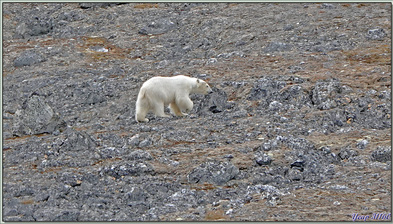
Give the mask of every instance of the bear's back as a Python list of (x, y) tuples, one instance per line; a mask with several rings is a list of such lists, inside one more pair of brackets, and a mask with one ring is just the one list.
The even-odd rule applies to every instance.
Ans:
[(148, 85), (152, 84), (157, 85), (159, 86), (164, 84), (167, 85), (186, 84), (191, 83), (195, 78), (190, 77), (182, 75), (176, 75), (178, 76), (167, 77), (159, 76), (153, 77), (148, 80), (144, 83), (144, 85)]

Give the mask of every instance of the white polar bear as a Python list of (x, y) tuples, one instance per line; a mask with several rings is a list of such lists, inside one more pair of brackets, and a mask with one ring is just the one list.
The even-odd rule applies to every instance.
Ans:
[(137, 122), (142, 121), (148, 122), (149, 121), (145, 116), (149, 111), (153, 111), (156, 116), (163, 117), (171, 117), (164, 113), (164, 108), (169, 105), (169, 107), (172, 113), (177, 116), (184, 116), (191, 111), (193, 107), (193, 103), (189, 97), (189, 94), (194, 93), (203, 94), (205, 95), (212, 92), (212, 90), (208, 84), (204, 81), (199, 79), (180, 75), (172, 77), (154, 77), (146, 81), (142, 86), (139, 92), (136, 104), (136, 111), (135, 118)]

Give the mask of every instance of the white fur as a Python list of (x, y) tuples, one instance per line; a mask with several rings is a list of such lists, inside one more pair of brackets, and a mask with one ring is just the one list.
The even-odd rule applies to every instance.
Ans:
[(177, 116), (184, 116), (191, 111), (193, 107), (193, 103), (189, 97), (191, 93), (207, 94), (212, 92), (211, 88), (205, 81), (195, 78), (180, 75), (172, 77), (154, 77), (146, 81), (142, 86), (139, 92), (136, 104), (136, 111), (135, 118), (137, 122), (142, 121), (150, 121), (145, 117), (150, 110), (157, 116), (162, 117), (171, 117), (164, 113), (165, 106), (169, 106), (172, 113)]

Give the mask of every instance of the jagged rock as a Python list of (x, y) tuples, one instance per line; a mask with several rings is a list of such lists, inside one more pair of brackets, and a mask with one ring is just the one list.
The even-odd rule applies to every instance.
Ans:
[(200, 99), (202, 100), (199, 102), (195, 102), (194, 104), (196, 113), (201, 114), (207, 116), (212, 113), (219, 113), (223, 112), (230, 107), (227, 101), (228, 100), (226, 92), (222, 90), (215, 87), (212, 87), (213, 93), (210, 94), (206, 96), (197, 96), (195, 97), (197, 101)]
[(48, 34), (53, 31), (54, 26), (54, 22), (52, 18), (44, 16), (45, 17), (37, 16), (35, 18), (27, 22), (27, 34), (31, 36), (38, 36)]
[(208, 162), (203, 164), (202, 164), (196, 168), (188, 174), (188, 181), (191, 183), (205, 183), (203, 182), (213, 183), (219, 185), (223, 185), (225, 184), (232, 179), (236, 177), (236, 176), (239, 172), (239, 169), (231, 163), (227, 162)]
[(341, 93), (341, 85), (339, 81), (334, 79), (329, 80), (317, 82), (315, 86), (312, 91), (312, 102), (318, 109), (323, 110), (331, 109), (337, 107), (337, 102), (336, 104), (335, 98), (337, 95)]
[(279, 92), (279, 90), (286, 86), (286, 83), (283, 81), (277, 81), (273, 79), (270, 77), (266, 77), (259, 79), (254, 85), (254, 87), (250, 92), (248, 99), (251, 100), (261, 100), (264, 106), (265, 105), (269, 105), (270, 103)]
[(372, 160), (380, 162), (384, 162), (391, 161), (391, 147), (381, 147), (379, 146), (376, 150), (372, 152), (371, 157)]
[(131, 160), (151, 160), (153, 159), (152, 155), (148, 152), (141, 150), (138, 150), (134, 151), (127, 155), (127, 158)]
[(125, 163), (121, 163), (107, 167), (105, 167), (101, 170), (101, 174), (104, 175), (108, 175), (116, 178), (120, 178), (124, 176), (137, 176), (149, 174), (153, 174), (154, 172), (153, 166), (149, 164), (144, 162), (140, 162), (134, 161), (136, 162)]
[(345, 159), (350, 159), (348, 158), (356, 156), (359, 154), (356, 151), (352, 150), (349, 148), (343, 148), (338, 155), (340, 158), (340, 159), (344, 160)]
[(70, 128), (69, 127), (66, 131), (66, 138), (62, 144), (60, 146), (63, 151), (83, 151), (90, 150), (94, 149), (97, 145), (95, 141), (91, 136), (84, 132), (82, 132), (76, 131)]
[(24, 102), (22, 106), (22, 110), (18, 113), (20, 114), (17, 125), (16, 123), (17, 128), (14, 132), (14, 134), (19, 135), (27, 135), (47, 133), (52, 133), (58, 130), (62, 131), (65, 129), (66, 125), (65, 121), (46, 103), (44, 98), (36, 95), (32, 95)]

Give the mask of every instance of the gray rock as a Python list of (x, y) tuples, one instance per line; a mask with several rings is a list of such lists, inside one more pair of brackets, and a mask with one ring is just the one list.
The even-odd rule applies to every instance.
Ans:
[(359, 154), (354, 150), (349, 149), (351, 148), (345, 148), (341, 149), (339, 154), (338, 155), (342, 160), (351, 158), (352, 157), (356, 156)]
[(224, 53), (217, 55), (217, 58), (222, 58), (226, 59), (236, 56), (241, 57), (245, 57), (244, 53), (243, 52), (235, 51), (234, 52), (226, 53)]
[(297, 138), (292, 136), (286, 137), (279, 136), (277, 140), (281, 141), (284, 144), (288, 147), (295, 150), (299, 150), (310, 151), (315, 149), (315, 145), (311, 142), (303, 138)]
[(115, 147), (108, 147), (106, 148), (100, 149), (98, 153), (99, 153), (102, 159), (114, 158), (120, 155), (120, 150)]
[(80, 131), (76, 131), (70, 128), (69, 127), (66, 131), (66, 138), (62, 144), (61, 145), (61, 149), (64, 151), (83, 151), (90, 150), (94, 149), (97, 145), (96, 141), (88, 134), (85, 132)]
[(290, 73), (293, 73), (294, 74), (302, 70), (303, 70), (303, 68), (299, 66), (289, 66), (288, 68)]
[(29, 66), (40, 63), (46, 61), (46, 59), (40, 54), (33, 51), (26, 51), (24, 52), (14, 60), (14, 66), (17, 67)]
[(366, 139), (362, 139), (364, 140), (360, 140), (357, 144), (357, 146), (356, 144), (357, 148), (361, 149), (365, 149), (369, 143)]
[(130, 160), (151, 160), (153, 159), (152, 155), (148, 152), (141, 150), (138, 150), (134, 151), (127, 155), (126, 158)]
[(126, 3), (79, 3), (80, 8), (83, 9), (96, 9), (101, 7), (102, 8), (112, 7), (115, 6), (123, 4), (128, 4)]
[(270, 77), (264, 77), (260, 79), (254, 84), (254, 87), (250, 92), (248, 99), (251, 100), (261, 100), (261, 102), (263, 106), (261, 107), (267, 107), (275, 98), (279, 94), (279, 90), (286, 86), (286, 83), (283, 81), (277, 81)]
[(62, 131), (65, 129), (66, 125), (65, 121), (46, 103), (44, 98), (36, 95), (32, 95), (23, 103), (22, 108), (21, 114), (16, 125), (18, 128), (14, 134), (19, 135), (26, 135), (48, 133), (52, 133), (58, 130)]
[(290, 44), (279, 42), (270, 42), (263, 50), (264, 53), (279, 52), (289, 51), (294, 47)]
[(135, 135), (128, 140), (128, 144), (132, 146), (138, 146), (140, 142), (140, 139), (139, 134), (137, 134)]
[(283, 30), (285, 31), (289, 31), (294, 29), (294, 26), (290, 24), (288, 24), (284, 26)]
[(13, 134), (11, 132), (3, 131), (3, 135), (2, 133), (4, 139), (8, 139), (13, 137)]
[(152, 142), (150, 138), (147, 138), (143, 140), (139, 143), (138, 147), (139, 146), (141, 148), (146, 147), (152, 144)]
[(269, 109), (272, 111), (279, 111), (282, 107), (283, 106), (280, 102), (276, 101), (272, 101), (269, 105)]
[(366, 34), (367, 39), (376, 40), (383, 40), (386, 35), (385, 30), (381, 28), (376, 28), (378, 29), (371, 29), (367, 31), (367, 36)]
[(85, 102), (86, 104), (91, 105), (104, 102), (105, 101), (106, 101), (105, 95), (104, 97), (102, 94), (103, 93), (95, 92), (89, 92), (86, 97)]
[(141, 188), (132, 188), (132, 190), (130, 192), (126, 193), (126, 196), (127, 200), (132, 201), (141, 201), (139, 202), (146, 201), (147, 197), (149, 196), (146, 191)]
[(39, 15), (34, 18), (30, 20), (27, 24), (27, 34), (31, 36), (39, 36), (51, 33), (53, 31), (54, 27), (54, 23), (53, 18), (48, 17), (45, 15), (41, 17), (41, 15)]
[(312, 102), (318, 109), (322, 110), (326, 110), (331, 109), (337, 107), (337, 104), (335, 100), (334, 100), (337, 95), (341, 93), (341, 85), (339, 81), (335, 79), (331, 79), (331, 80), (317, 82), (315, 86), (312, 91)]
[(196, 168), (188, 174), (188, 181), (191, 183), (205, 183), (203, 182), (213, 183), (219, 185), (223, 185), (225, 184), (232, 179), (236, 177), (236, 176), (239, 172), (239, 169), (231, 163), (229, 162), (208, 162), (203, 164), (202, 164)]
[(217, 63), (219, 61), (215, 58), (211, 58), (207, 60), (209, 61), (206, 62), (206, 65)]
[(108, 175), (116, 178), (120, 178), (124, 176), (137, 176), (150, 174), (154, 174), (154, 170), (152, 166), (152, 165), (149, 164), (144, 162), (138, 162), (134, 161), (136, 162), (119, 163), (119, 164), (112, 165), (108, 167), (104, 167), (101, 171), (102, 176), (103, 175)]
[(336, 9), (336, 6), (334, 4), (324, 3), (319, 7), (322, 9)]
[(391, 156), (392, 158), (391, 151), (391, 147), (383, 147), (379, 146), (376, 150), (372, 152), (371, 157), (372, 160), (375, 161), (382, 162), (386, 163), (387, 161), (391, 161)]
[(164, 18), (151, 22), (149, 25), (145, 26), (139, 30), (139, 34), (148, 35), (157, 35), (166, 33), (174, 29), (176, 29), (176, 24), (169, 19), (168, 18)]
[(199, 103), (196, 107), (197, 114), (198, 113), (208, 114), (213, 113), (219, 113), (223, 112), (228, 108), (228, 104), (227, 100), (228, 100), (226, 92), (218, 88), (214, 87), (212, 87), (213, 93), (210, 94), (204, 97), (203, 101)]
[(256, 157), (256, 163), (259, 165), (270, 165), (272, 161), (272, 158), (268, 155), (264, 153), (262, 154), (257, 154)]
[(60, 20), (61, 20), (69, 22), (79, 21), (84, 19), (85, 17), (84, 15), (79, 13), (77, 11), (73, 11), (67, 12), (69, 11), (65, 12), (64, 12), (59, 15), (57, 19)]
[(290, 169), (288, 172), (288, 179), (290, 179), (292, 181), (302, 181), (303, 179), (303, 175), (302, 170), (303, 172), (302, 168), (300, 169)]
[(38, 210), (34, 212), (34, 219), (37, 221), (66, 221), (73, 222), (78, 221), (78, 218), (81, 212), (77, 209), (64, 209), (52, 208), (50, 209), (38, 209)]
[(21, 22), (16, 28), (16, 31), (14, 37), (17, 38), (23, 38), (21, 39), (25, 38), (26, 35), (27, 37), (28, 27), (27, 29), (27, 24), (25, 22)]

